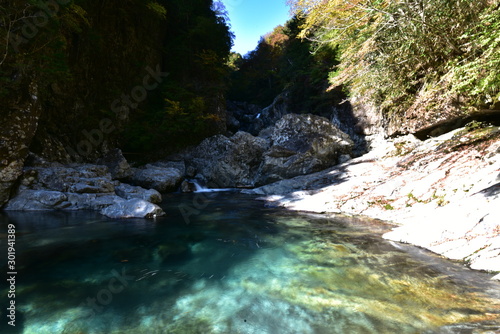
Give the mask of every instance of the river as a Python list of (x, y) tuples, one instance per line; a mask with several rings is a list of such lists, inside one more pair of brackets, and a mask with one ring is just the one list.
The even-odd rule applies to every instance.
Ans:
[[(234, 193), (167, 194), (162, 205), (168, 215), (151, 220), (112, 220), (91, 212), (20, 212), (0, 213), (1, 253), (0, 263), (3, 273), (8, 273), (6, 237), (9, 223), (16, 226), (15, 263), (15, 298), (8, 298), (9, 287), (3, 287), (0, 299), (2, 308), (1, 333), (72, 334), (92, 333), (245, 334), (470, 333), (500, 333), (500, 283), (491, 281), (492, 275), (467, 269), (463, 264), (452, 262), (418, 248), (384, 240), (380, 236), (391, 227), (375, 221), (292, 212), (266, 206), (252, 197)], [(15, 328), (8, 325), (5, 310), (11, 300), (15, 301)]]

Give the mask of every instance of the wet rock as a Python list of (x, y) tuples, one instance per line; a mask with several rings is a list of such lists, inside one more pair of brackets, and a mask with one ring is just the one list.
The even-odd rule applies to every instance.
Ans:
[(258, 186), (301, 175), (305, 175), (325, 169), (338, 163), (340, 156), (351, 154), (354, 145), (349, 137), (326, 119), (321, 116), (288, 114), (281, 119), (276, 125), (271, 136), (272, 146), (264, 155), (264, 159), (259, 171)]
[(129, 181), (134, 184), (146, 188), (151, 188), (160, 192), (160, 193), (176, 191), (182, 182), (184, 175), (178, 168), (167, 168), (150, 165), (146, 166), (138, 169), (133, 168), (133, 174)]
[(197, 173), (197, 169), (195, 167), (191, 166), (189, 166), (186, 170), (186, 177), (189, 178), (193, 178), (195, 177)]
[(101, 214), (113, 219), (124, 218), (153, 218), (165, 215), (164, 211), (160, 207), (156, 205), (140, 199), (132, 199), (128, 200), (124, 200), (120, 202), (116, 203), (101, 210)]
[(182, 182), (181, 187), (181, 191), (184, 193), (191, 193), (196, 191), (197, 190), (196, 186), (194, 182), (191, 182), (186, 180)]
[(124, 179), (131, 176), (132, 172), (131, 168), (129, 164), (123, 155), (121, 149), (114, 149), (109, 152), (101, 158), (97, 160), (97, 165), (105, 165), (108, 169), (111, 174), (112, 178), (117, 180)]
[(153, 189), (145, 189), (141, 187), (137, 186), (133, 186), (123, 183), (122, 183), (115, 187), (115, 193), (119, 196), (125, 199), (131, 199), (135, 198), (144, 200), (153, 203), (162, 203), (162, 196), (157, 190)]

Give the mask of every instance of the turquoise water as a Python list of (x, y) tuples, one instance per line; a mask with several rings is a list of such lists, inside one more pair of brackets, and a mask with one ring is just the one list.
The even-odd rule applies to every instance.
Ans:
[[(2, 272), (7, 273), (5, 236), (7, 223), (15, 223), (17, 227), (16, 327), (13, 333), (128, 333), (243, 334), (418, 333), (500, 333), (500, 284), (489, 281), (492, 275), (468, 270), (463, 265), (447, 261), (417, 248), (385, 241), (379, 236), (390, 227), (356, 219), (300, 214), (269, 208), (250, 197), (232, 193), (210, 193), (199, 195), (170, 195), (163, 204), (168, 216), (151, 220), (111, 220), (92, 213), (0, 213)], [(8, 333), (9, 328), (3, 310), (0, 333)], [(2, 285), (1, 306), (7, 305), (7, 291)]]

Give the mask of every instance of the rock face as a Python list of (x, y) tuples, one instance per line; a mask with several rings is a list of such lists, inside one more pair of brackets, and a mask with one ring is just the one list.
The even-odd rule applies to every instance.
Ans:
[(242, 102), (228, 102), (227, 107), (227, 115), (226, 117), (228, 130), (234, 133), (241, 131), (247, 132), (255, 136), (259, 135), (259, 132), (268, 127), (273, 126), (285, 115), (290, 113), (288, 105), (289, 105), (288, 93), (285, 92), (276, 97), (271, 105), (263, 109), (258, 106)]
[(133, 174), (130, 178), (131, 183), (146, 188), (152, 188), (162, 193), (174, 191), (179, 187), (183, 179), (184, 175), (179, 169), (168, 167), (160, 167), (149, 164), (142, 168), (132, 168)]
[(349, 137), (326, 119), (321, 116), (288, 114), (281, 119), (275, 126), (271, 136), (272, 144), (271, 148), (265, 153), (263, 162), (260, 168), (257, 184), (261, 185), (296, 176), (308, 174), (322, 170), (337, 164), (339, 157), (351, 153), (354, 145)]
[(185, 154), (185, 158), (188, 166), (193, 167), (200, 172), (197, 177), (206, 182), (207, 186), (212, 188), (229, 187), (253, 187), (264, 151), (268, 148), (268, 142), (261, 138), (255, 137), (248, 133), (244, 132), (239, 132), (230, 138), (220, 135), (208, 138), (197, 147)]
[(9, 200), (12, 187), (21, 175), (25, 160), (28, 154), (28, 150), (38, 126), (39, 119), (41, 111), (37, 96), (37, 91), (35, 86), (31, 85), (24, 96), (19, 96), (18, 99), (24, 101), (20, 107), (9, 109), (9, 106), (2, 105), (8, 110), (3, 110), (0, 114), (0, 209)]
[(97, 165), (103, 165), (107, 166), (109, 171), (111, 174), (112, 178), (117, 180), (122, 179), (126, 179), (132, 175), (132, 171), (130, 166), (125, 158), (122, 153), (121, 149), (114, 149), (106, 154), (101, 158), (97, 160)]
[(130, 199), (132, 200), (122, 201), (109, 206), (101, 210), (101, 214), (106, 216), (110, 218), (153, 218), (165, 215), (163, 211), (160, 207), (156, 205), (140, 199)]

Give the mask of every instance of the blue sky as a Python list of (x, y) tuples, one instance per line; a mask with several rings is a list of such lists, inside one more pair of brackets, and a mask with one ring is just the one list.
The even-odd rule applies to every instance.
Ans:
[(236, 36), (232, 50), (243, 55), (255, 49), (260, 37), (271, 31), (278, 25), (283, 24), (290, 18), (289, 9), (286, 5), (286, 0), (222, 0), (229, 14), (231, 29)]

